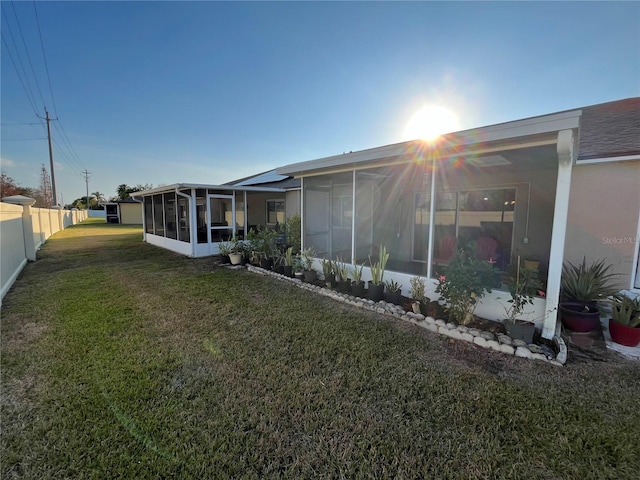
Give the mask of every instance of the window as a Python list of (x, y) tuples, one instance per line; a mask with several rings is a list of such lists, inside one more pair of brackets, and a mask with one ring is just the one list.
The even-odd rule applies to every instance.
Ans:
[(266, 204), (267, 206), (267, 224), (272, 225), (277, 224), (275, 223), (281, 224), (285, 222), (285, 200), (267, 200)]
[(190, 227), (189, 204), (189, 199), (178, 195), (178, 209), (179, 231), (179, 240), (185, 242), (190, 242)]
[(154, 234), (153, 219), (153, 202), (152, 197), (148, 196), (144, 198), (145, 223), (145, 229), (146, 233)]
[(165, 236), (164, 223), (163, 200), (162, 194), (153, 195), (154, 213), (154, 226), (155, 234), (159, 236)]
[(177, 212), (176, 207), (176, 197), (175, 193), (171, 192), (172, 193), (165, 193), (164, 196), (165, 213), (166, 225), (166, 238), (177, 239), (177, 231), (176, 216)]
[[(516, 188), (503, 188), (501, 189), (492, 189), (438, 192), (436, 196), (435, 226), (434, 233), (436, 241), (434, 251), (434, 260), (437, 265), (445, 265), (455, 252), (456, 247), (474, 251), (477, 257), (497, 264), (498, 268), (505, 269), (510, 262), (516, 199)], [(433, 275), (439, 274), (437, 267)]]

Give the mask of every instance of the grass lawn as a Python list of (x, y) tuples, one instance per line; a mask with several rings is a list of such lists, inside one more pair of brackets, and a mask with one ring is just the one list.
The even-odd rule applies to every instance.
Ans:
[(426, 478), (628, 479), (640, 477), (640, 365), (612, 357), (600, 362), (573, 362), (563, 368), (501, 355), (461, 342), (453, 342), (412, 326), (340, 304), (285, 283), (243, 271), (213, 269), (211, 259), (190, 259), (141, 243), (141, 229), (89, 221), (54, 235), (27, 267), (3, 302), (1, 330), (1, 475), (3, 479), (164, 478)]

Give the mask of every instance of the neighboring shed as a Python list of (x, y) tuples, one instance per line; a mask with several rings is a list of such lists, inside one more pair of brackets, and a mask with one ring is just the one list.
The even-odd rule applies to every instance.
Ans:
[(142, 203), (131, 198), (124, 199), (113, 202), (105, 203), (106, 223), (131, 224), (141, 225), (143, 222), (143, 214)]

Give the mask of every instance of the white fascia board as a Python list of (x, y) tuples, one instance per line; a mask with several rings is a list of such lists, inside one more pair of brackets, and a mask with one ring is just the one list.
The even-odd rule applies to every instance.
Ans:
[(492, 142), (515, 140), (524, 137), (539, 135), (552, 134), (554, 139), (558, 131), (578, 128), (582, 111), (577, 110), (537, 117), (452, 133), (441, 136), (437, 141), (430, 143), (419, 140), (405, 142), (302, 162), (287, 165), (276, 169), (277, 174), (292, 176), (299, 176), (310, 170), (332, 169), (347, 166), (355, 166), (362, 163), (386, 158), (419, 153), (432, 157), (437, 157), (448, 154), (450, 149), (454, 147), (459, 150), (460, 146), (473, 146), (479, 144), (485, 145)]
[(596, 158), (581, 160), (576, 160), (576, 165), (585, 165), (603, 163), (617, 162), (630, 161), (635, 161), (640, 160), (640, 155), (625, 155), (627, 156), (622, 156), (606, 157)]
[(157, 187), (152, 189), (130, 193), (130, 196), (142, 197), (162, 193), (168, 193), (176, 190), (189, 189), (211, 189), (229, 191), (267, 192), (282, 193), (286, 191), (285, 189), (266, 187), (236, 186), (228, 185), (196, 184), (178, 183), (161, 187)]

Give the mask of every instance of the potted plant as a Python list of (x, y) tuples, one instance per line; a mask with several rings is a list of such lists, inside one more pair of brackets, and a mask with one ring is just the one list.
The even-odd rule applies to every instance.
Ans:
[(335, 280), (334, 263), (329, 259), (324, 259), (324, 257), (321, 261), (321, 266), (325, 283), (327, 288), (331, 288), (334, 286)]
[(337, 257), (334, 263), (334, 267), (335, 275), (337, 286), (338, 291), (345, 293), (349, 292), (350, 288), (350, 284), (348, 275), (349, 271), (347, 266), (345, 262), (343, 262), (341, 258)]
[(634, 347), (640, 344), (640, 297), (632, 298), (626, 296), (622, 296), (612, 301), (612, 315), (609, 321), (609, 332), (613, 341), (624, 346)]
[(303, 259), (301, 255), (297, 255), (294, 259), (293, 268), (294, 275), (296, 279), (303, 280), (304, 278), (304, 264)]
[(367, 295), (369, 299), (376, 302), (382, 300), (384, 293), (384, 287), (383, 278), (386, 266), (389, 256), (385, 247), (381, 245), (379, 252), (379, 258), (377, 262), (373, 263), (370, 256), (369, 259), (372, 279), (368, 284), (368, 290)]
[(356, 263), (352, 269), (351, 272), (353, 280), (351, 287), (352, 293), (355, 296), (360, 297), (364, 297), (366, 293), (365, 283), (362, 279), (363, 268), (364, 268), (366, 262), (363, 262), (359, 267)]
[(582, 263), (575, 265), (570, 262), (565, 262), (562, 269), (561, 286), (561, 295), (562, 301), (559, 305), (562, 323), (569, 329), (576, 332), (588, 332), (600, 326), (600, 311), (596, 303), (616, 295), (619, 290), (614, 281), (616, 274), (609, 272), (613, 265), (605, 264), (605, 260), (599, 260), (590, 265), (585, 264), (587, 259), (583, 257)]
[(294, 259), (293, 250), (293, 246), (291, 246), (286, 249), (284, 256), (284, 260), (283, 273), (286, 276), (291, 277), (293, 273)]
[(410, 294), (412, 301), (412, 309), (414, 313), (422, 313), (423, 315), (427, 313), (427, 309), (430, 302), (430, 300), (425, 294), (425, 283), (423, 278), (416, 276), (410, 279)]
[(232, 265), (239, 265), (243, 263), (244, 247), (244, 243), (235, 236), (230, 240), (231, 248), (229, 254), (229, 258)]
[(509, 290), (511, 298), (508, 302), (509, 306), (503, 305), (507, 316), (505, 320), (505, 328), (509, 336), (515, 339), (519, 339), (524, 341), (528, 344), (532, 343), (535, 330), (535, 323), (519, 319), (518, 317), (523, 314), (527, 304), (532, 305), (534, 297), (539, 291), (541, 287), (541, 283), (538, 276), (538, 271), (527, 267), (520, 268), (520, 258), (518, 258), (515, 277), (512, 277), (509, 282)]
[(305, 248), (301, 253), (302, 258), (304, 267), (304, 277), (305, 281), (310, 283), (314, 282), (317, 278), (317, 272), (313, 268), (313, 257), (314, 253), (312, 248)]
[(539, 270), (540, 262), (540, 258), (536, 255), (531, 255), (524, 258), (524, 267), (528, 269), (535, 270)]
[(233, 243), (230, 241), (224, 241), (219, 243), (218, 242), (218, 247), (220, 258), (221, 264), (226, 264), (230, 263), (230, 255), (233, 251)]
[(385, 281), (386, 292), (386, 297), (388, 302), (397, 305), (401, 305), (403, 301), (402, 289), (402, 285), (397, 282), (392, 280)]
[(491, 287), (495, 282), (495, 272), (492, 264), (479, 259), (460, 248), (451, 261), (446, 276), (440, 276), (435, 291), (440, 294), (440, 298), (447, 304), (450, 320), (455, 320), (464, 325), (469, 323), (473, 318), (473, 313), (478, 303), (487, 292), (491, 292)]

